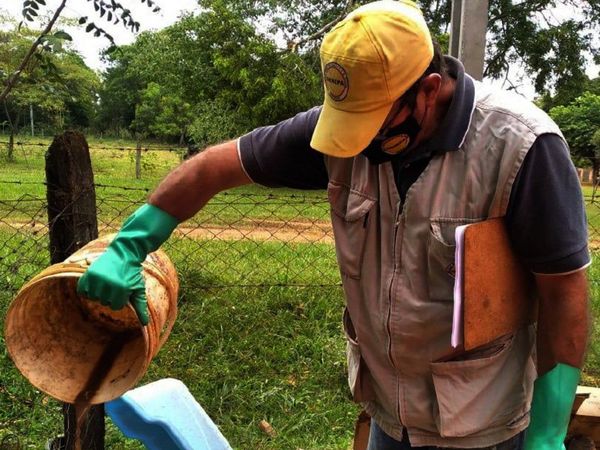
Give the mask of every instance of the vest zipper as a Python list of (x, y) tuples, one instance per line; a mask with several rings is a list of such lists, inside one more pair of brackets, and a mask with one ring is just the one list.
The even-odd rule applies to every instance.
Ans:
[(394, 227), (393, 246), (393, 250), (392, 254), (393, 260), (393, 270), (388, 291), (388, 307), (387, 322), (386, 326), (388, 334), (388, 358), (392, 366), (396, 369), (398, 369), (394, 361), (392, 353), (392, 342), (391, 319), (392, 312), (393, 292), (393, 288), (396, 276), (397, 263), (396, 250), (397, 239), (399, 223), (399, 219), (401, 214), (400, 209), (397, 209)]
[[(393, 270), (389, 286), (388, 295), (388, 313), (387, 318), (388, 346), (388, 358), (392, 367), (398, 372), (400, 372), (394, 360), (392, 352), (392, 339), (391, 322), (393, 299), (393, 289), (397, 266), (396, 248), (399, 223), (402, 209), (398, 207), (396, 214), (394, 226), (393, 249), (392, 253), (393, 261)], [(398, 419), (400, 424), (404, 424), (402, 417), (401, 404), (403, 393), (401, 393), (401, 385), (400, 378), (397, 374), (397, 390), (398, 388), (397, 409)]]

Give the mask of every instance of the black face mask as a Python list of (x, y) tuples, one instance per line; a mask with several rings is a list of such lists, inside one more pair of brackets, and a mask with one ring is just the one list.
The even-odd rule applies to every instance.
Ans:
[(380, 164), (392, 160), (408, 148), (409, 148), (414, 141), (421, 130), (421, 126), (412, 114), (403, 122), (388, 130), (385, 134), (376, 136), (367, 147), (362, 152), (369, 160), (373, 164)]

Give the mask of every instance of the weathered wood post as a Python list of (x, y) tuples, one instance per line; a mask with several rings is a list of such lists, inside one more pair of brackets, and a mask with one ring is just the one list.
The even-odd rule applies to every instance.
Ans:
[(142, 148), (141, 143), (138, 141), (136, 148), (135, 165), (135, 173), (136, 179), (140, 179), (141, 177), (141, 168)]
[[(55, 137), (46, 155), (46, 169), (48, 216), (50, 235), (50, 252), (52, 264), (64, 261), (67, 257), (90, 241), (98, 238), (95, 189), (88, 144), (84, 136), (77, 132), (67, 132)], [(96, 405), (84, 410), (79, 406), (63, 404), (64, 422), (64, 437), (52, 447), (61, 450), (103, 450), (105, 430), (103, 405)]]

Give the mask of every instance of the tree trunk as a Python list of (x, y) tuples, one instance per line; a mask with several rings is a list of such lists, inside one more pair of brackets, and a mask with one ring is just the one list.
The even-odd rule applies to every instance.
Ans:
[(140, 179), (141, 177), (141, 159), (142, 151), (141, 142), (139, 141), (138, 140), (136, 148), (135, 165), (135, 173), (136, 179)]
[(7, 159), (10, 163), (14, 161), (14, 129), (11, 127), (8, 145), (7, 152)]

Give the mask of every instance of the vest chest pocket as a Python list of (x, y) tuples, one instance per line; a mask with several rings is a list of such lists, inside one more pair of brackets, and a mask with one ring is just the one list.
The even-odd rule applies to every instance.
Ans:
[(456, 249), (455, 230), (459, 226), (477, 222), (485, 219), (478, 218), (476, 219), (464, 218), (432, 218), (430, 221), (430, 230), (427, 254), (428, 280), (429, 299), (436, 301), (453, 301), (453, 292), (455, 277), (455, 253)]
[(352, 189), (345, 185), (330, 182), (328, 188), (328, 197), (331, 208), (331, 215), (335, 241), (337, 259), (342, 273), (354, 279), (360, 278), (370, 216), (370, 212), (376, 202), (375, 199), (361, 192)]

